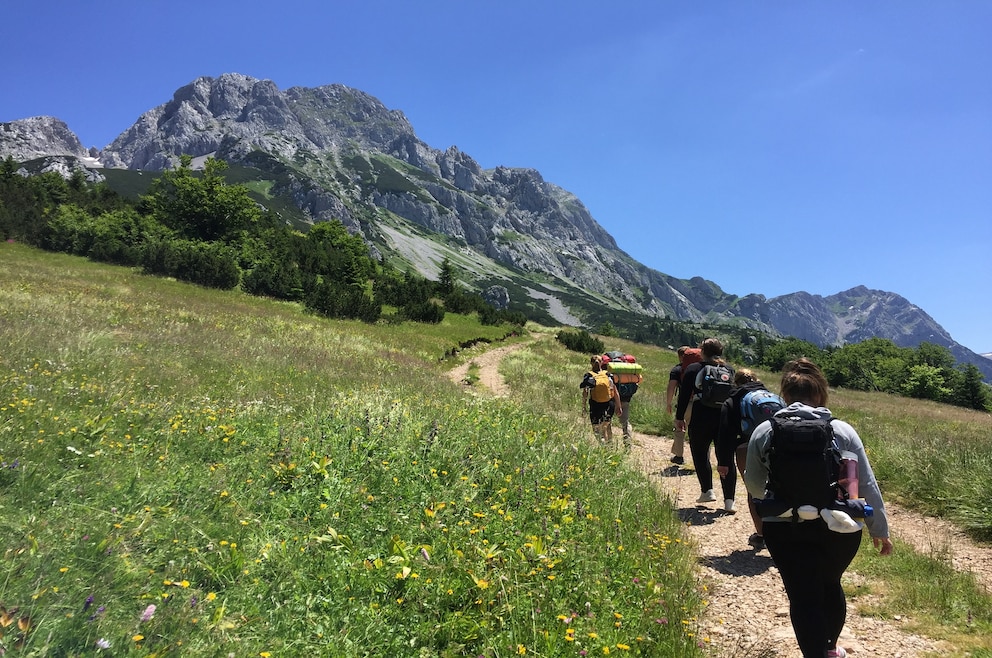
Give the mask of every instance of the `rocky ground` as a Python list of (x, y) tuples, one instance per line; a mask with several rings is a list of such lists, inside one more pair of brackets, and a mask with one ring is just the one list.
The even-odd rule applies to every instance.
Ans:
[[(707, 608), (700, 622), (701, 636), (708, 638), (714, 656), (765, 658), (800, 658), (788, 614), (788, 602), (777, 571), (766, 549), (756, 550), (746, 542), (754, 527), (744, 505), (744, 486), (739, 480), (737, 500), (742, 511), (732, 515), (723, 511), (723, 500), (703, 505), (695, 503), (700, 491), (687, 449), (687, 463), (679, 468), (669, 462), (671, 438), (635, 433), (631, 461), (672, 498), (699, 555), (698, 578), (707, 593)], [(947, 556), (958, 570), (971, 571), (986, 588), (992, 591), (992, 549), (969, 540), (960, 530), (938, 519), (927, 518), (888, 502), (887, 507), (893, 538), (911, 545), (919, 552)], [(951, 649), (932, 639), (907, 631), (912, 620), (905, 617), (886, 619), (863, 617), (849, 604), (848, 621), (840, 641), (852, 658), (874, 656), (905, 658), (949, 654)], [(498, 370), (500, 359), (520, 345), (497, 348), (471, 358), (478, 369), (479, 380), (471, 389), (485, 394), (504, 395), (509, 392)], [(470, 364), (466, 363), (450, 372), (453, 382), (464, 382)], [(844, 579), (854, 587), (863, 579), (849, 570)]]

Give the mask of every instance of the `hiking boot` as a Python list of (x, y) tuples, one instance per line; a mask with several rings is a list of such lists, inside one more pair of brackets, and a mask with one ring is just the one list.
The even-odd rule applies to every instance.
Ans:
[(696, 502), (701, 503), (714, 502), (716, 499), (713, 489), (711, 489), (702, 493)]
[(724, 506), (725, 512), (732, 514), (737, 512), (735, 501), (734, 499), (725, 499)]
[(764, 540), (763, 536), (755, 533), (748, 538), (748, 544), (758, 550), (762, 549), (764, 546)]
[(675, 464), (678, 465), (683, 465), (685, 462), (684, 458), (680, 456), (673, 456), (670, 458), (670, 462)]
[(828, 650), (826, 653), (827, 658), (847, 658), (847, 651), (842, 647), (838, 646), (833, 650)]

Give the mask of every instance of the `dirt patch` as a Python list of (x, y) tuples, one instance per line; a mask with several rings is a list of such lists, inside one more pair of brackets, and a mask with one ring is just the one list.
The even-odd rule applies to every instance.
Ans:
[[(509, 389), (499, 371), (499, 364), (506, 355), (521, 348), (525, 344), (515, 344), (497, 348), (471, 355), (471, 359), (449, 371), (449, 377), (456, 383), (476, 391), (497, 396), (505, 396), (509, 394)], [(478, 381), (470, 386), (468, 379), (470, 367), (474, 365), (478, 367)]]
[[(724, 513), (722, 500), (706, 504), (695, 503), (700, 491), (688, 452), (686, 465), (676, 466), (669, 462), (671, 439), (634, 432), (634, 446), (628, 458), (671, 498), (698, 555), (698, 581), (706, 593), (707, 604), (700, 625), (700, 634), (715, 656), (767, 658), (801, 658), (789, 618), (788, 601), (778, 573), (766, 549), (756, 550), (746, 542), (754, 528), (746, 509), (744, 484), (738, 479), (736, 500), (741, 511), (735, 514)], [(992, 548), (972, 542), (962, 531), (946, 521), (925, 517), (888, 501), (886, 506), (893, 538), (908, 543), (921, 553), (947, 558), (956, 569), (973, 573), (977, 581), (992, 592)], [(906, 631), (911, 618), (878, 619), (862, 616), (849, 604), (847, 624), (839, 640), (851, 656), (879, 656), (909, 658), (950, 653), (950, 648), (934, 640)], [(504, 396), (510, 392), (498, 370), (502, 358), (523, 344), (497, 348), (472, 356), (469, 362), (449, 372), (453, 381), (464, 384), (471, 362), (479, 366), (478, 380), (472, 391)], [(850, 570), (845, 576), (845, 583), (855, 587), (865, 579)]]

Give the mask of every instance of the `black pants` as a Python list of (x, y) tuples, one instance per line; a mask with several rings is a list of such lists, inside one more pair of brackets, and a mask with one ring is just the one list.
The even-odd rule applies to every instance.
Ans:
[(844, 534), (831, 531), (821, 519), (799, 523), (785, 522), (764, 522), (763, 529), (765, 544), (780, 573), (790, 604), (790, 617), (803, 658), (824, 658), (826, 650), (833, 649), (846, 621), (846, 600), (841, 584), (841, 576), (854, 558), (861, 544), (862, 532)]
[[(713, 409), (694, 402), (691, 421), (688, 428), (688, 432), (690, 452), (701, 492), (705, 492), (713, 488), (713, 473), (712, 464), (709, 457), (711, 447), (715, 442), (719, 431), (720, 415), (719, 409)], [(726, 480), (721, 481), (724, 499), (733, 499), (735, 494), (736, 479), (728, 485)]]

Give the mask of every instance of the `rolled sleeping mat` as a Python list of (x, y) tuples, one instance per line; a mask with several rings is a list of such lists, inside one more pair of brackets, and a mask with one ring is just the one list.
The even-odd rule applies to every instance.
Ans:
[(642, 375), (631, 373), (613, 373), (614, 380), (617, 384), (634, 383), (639, 384), (643, 379)]
[(608, 365), (609, 370), (615, 374), (639, 374), (643, 371), (643, 367), (640, 363), (617, 362), (610, 361)]

